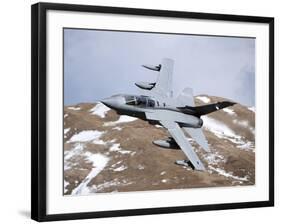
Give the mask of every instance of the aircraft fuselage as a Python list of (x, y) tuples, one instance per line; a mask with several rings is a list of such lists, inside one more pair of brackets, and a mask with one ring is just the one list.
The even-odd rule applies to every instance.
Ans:
[(127, 115), (140, 118), (140, 119), (149, 121), (149, 123), (154, 124), (158, 124), (158, 120), (165, 120), (165, 117), (173, 117), (174, 121), (178, 123), (181, 127), (185, 127), (200, 128), (203, 124), (202, 119), (194, 115), (193, 111), (183, 113), (180, 109), (177, 108), (176, 101), (171, 98), (158, 99), (155, 97), (141, 96), (135, 95), (119, 94), (102, 100), (102, 103), (115, 110), (118, 114)]

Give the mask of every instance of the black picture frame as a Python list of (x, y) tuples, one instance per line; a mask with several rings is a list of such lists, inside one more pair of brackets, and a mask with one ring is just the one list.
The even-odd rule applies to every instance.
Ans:
[[(131, 8), (108, 7), (66, 4), (42, 3), (32, 4), (31, 17), (31, 25), (32, 29), (31, 38), (32, 43), (31, 48), (31, 57), (32, 61), (31, 70), (32, 81), (31, 100), (31, 128), (31, 144), (32, 149), (31, 160), (32, 161), (31, 168), (31, 218), (38, 221), (70, 220), (79, 219), (107, 217), (140, 215), (200, 211), (244, 208), (248, 208), (274, 206), (274, 18), (268, 17), (263, 17), (219, 14), (171, 11)], [(262, 23), (269, 25), (269, 122), (268, 120), (269, 129), (269, 200), (265, 201), (204, 205), (188, 206), (166, 207), (139, 209), (106, 211), (63, 214), (54, 214), (50, 215), (46, 213), (46, 191), (46, 143), (47, 145), (46, 134), (47, 123), (46, 86), (46, 14), (48, 10), (57, 10), (81, 12), (95, 12), (116, 14), (150, 16), (157, 17), (204, 19), (209, 20)]]

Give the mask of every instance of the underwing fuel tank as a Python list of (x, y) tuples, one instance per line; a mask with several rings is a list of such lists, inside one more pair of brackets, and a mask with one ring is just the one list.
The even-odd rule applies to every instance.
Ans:
[(150, 90), (154, 87), (156, 83), (142, 82), (139, 82), (135, 83), (135, 85), (142, 89)]
[(157, 140), (153, 141), (153, 145), (154, 144), (161, 147), (165, 148), (176, 149), (180, 149), (180, 148), (173, 138), (168, 138), (170, 139), (162, 140)]
[(158, 66), (152, 65), (142, 65), (143, 67), (154, 71), (160, 71), (161, 67), (161, 65), (156, 65)]

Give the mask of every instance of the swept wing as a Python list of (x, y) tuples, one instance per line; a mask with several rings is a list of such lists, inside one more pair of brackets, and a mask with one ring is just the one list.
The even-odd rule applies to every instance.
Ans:
[(187, 134), (195, 140), (206, 152), (210, 152), (210, 150), (205, 136), (202, 130), (202, 128), (197, 128), (183, 127), (183, 128)]
[(159, 122), (169, 131), (169, 132), (173, 138), (175, 140), (182, 150), (192, 164), (196, 170), (201, 170), (201, 171), (205, 170), (205, 168), (203, 164), (200, 160), (197, 155), (194, 151), (191, 145), (188, 141), (185, 135), (178, 124), (176, 122), (170, 121), (163, 121), (165, 120)]

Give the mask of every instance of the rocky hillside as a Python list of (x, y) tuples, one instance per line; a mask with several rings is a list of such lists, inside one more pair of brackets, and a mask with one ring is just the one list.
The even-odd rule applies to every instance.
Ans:
[[(255, 113), (253, 108), (248, 108), (239, 104), (202, 117), (204, 121), (203, 129), (211, 149), (210, 153), (204, 152), (193, 140), (189, 139), (207, 169), (206, 172), (195, 171), (188, 167), (176, 165), (175, 160), (186, 159), (184, 153), (180, 150), (164, 149), (153, 144), (152, 140), (165, 139), (170, 136), (165, 129), (160, 126), (153, 126), (144, 121), (128, 116), (119, 116), (112, 110), (100, 103), (95, 104), (83, 103), (72, 106), (64, 107), (64, 194), (69, 195), (86, 195), (91, 193), (135, 191), (205, 187), (231, 186), (238, 185), (255, 185)], [(225, 100), (221, 98), (200, 95), (195, 98), (196, 105), (200, 105)]]

